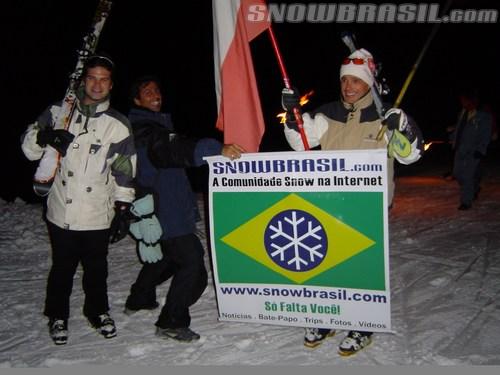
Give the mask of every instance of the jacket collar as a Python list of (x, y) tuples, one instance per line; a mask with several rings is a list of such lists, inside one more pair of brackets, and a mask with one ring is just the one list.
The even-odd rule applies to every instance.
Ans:
[(109, 109), (110, 105), (109, 95), (104, 99), (100, 102), (88, 105), (84, 105), (81, 101), (84, 95), (84, 90), (82, 86), (76, 91), (77, 102), (76, 102), (78, 110), (87, 117), (96, 117)]
[(341, 100), (343, 105), (347, 110), (351, 111), (355, 111), (364, 109), (372, 105), (373, 101), (373, 97), (370, 89), (365, 95), (356, 102), (352, 104), (346, 103), (345, 101)]
[(159, 112), (154, 112), (145, 108), (135, 106), (131, 108), (128, 117), (131, 123), (145, 120), (154, 122), (159, 124), (169, 130), (173, 130), (173, 124), (172, 126), (171, 116), (169, 113)]

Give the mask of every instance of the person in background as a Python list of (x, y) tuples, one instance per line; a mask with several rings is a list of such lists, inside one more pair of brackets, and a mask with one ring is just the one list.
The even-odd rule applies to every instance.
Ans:
[(480, 190), (481, 170), (481, 161), (486, 155), (492, 132), (492, 116), (487, 112), (479, 109), (479, 99), (477, 91), (471, 90), (464, 90), (459, 97), (462, 108), (458, 117), (457, 125), (453, 132), (453, 139), (452, 143), (454, 152), (454, 159), (453, 174), (459, 185), (460, 189), (460, 203), (458, 207), (459, 210), (467, 210), (471, 208), (473, 200), (477, 199)]
[(204, 249), (196, 233), (197, 205), (184, 167), (201, 166), (204, 162), (202, 158), (206, 156), (223, 155), (233, 160), (242, 156), (243, 148), (236, 144), (224, 145), (212, 138), (188, 138), (175, 133), (170, 114), (161, 111), (163, 101), (159, 79), (153, 76), (145, 76), (137, 79), (131, 89), (131, 100), (133, 105), (129, 113), (138, 155), (137, 196), (141, 198), (133, 205), (138, 207), (139, 215), (146, 215), (147, 223), (138, 222), (131, 225), (131, 232), (138, 241), (139, 253), (143, 265), (126, 301), (125, 313), (129, 315), (143, 309), (154, 309), (159, 306), (156, 297), (156, 286), (173, 276), (165, 303), (155, 324), (157, 336), (187, 342), (200, 339), (200, 335), (190, 329), (191, 319), (189, 309), (200, 297), (207, 285), (207, 273), (204, 262)]
[(136, 154), (127, 118), (110, 107), (110, 93), (113, 86), (113, 62), (107, 56), (95, 55), (87, 59), (82, 72), (82, 85), (77, 93), (76, 108), (66, 129), (54, 129), (54, 120), (60, 109), (60, 104), (54, 104), (42, 113), (36, 121), (29, 126), (22, 139), (22, 150), (29, 160), (39, 160), (47, 147), (52, 147), (59, 152), (60, 160), (47, 200), (46, 220), (52, 249), (51, 257), (52, 263), (48, 277), (44, 313), (48, 318), (49, 334), (56, 345), (66, 344), (68, 339), (68, 322), (73, 281), (77, 266), (81, 263), (83, 270), (82, 285), (85, 295), (83, 311), (91, 326), (107, 339), (117, 335), (115, 324), (109, 313), (107, 286), (108, 267), (107, 260), (109, 239), (118, 240), (127, 234), (126, 215), (135, 195), (133, 184), (136, 162)]
[[(388, 151), (388, 203), (390, 208), (394, 192), (393, 165), (394, 159), (403, 164), (410, 164), (415, 162), (421, 157), (423, 144), (420, 131), (415, 122), (400, 109), (392, 108), (386, 111), (383, 120), (379, 117), (371, 91), (374, 81), (374, 72), (375, 64), (372, 56), (366, 49), (359, 49), (343, 60), (340, 70), (340, 88), (341, 96), (340, 100), (328, 103), (311, 112), (303, 115), (305, 133), (311, 148), (326, 150), (359, 150), (389, 148), (390, 133), (395, 130), (401, 132), (411, 145), (411, 151), (408, 156), (402, 157), (396, 154), (392, 155)], [(294, 108), (300, 109), (299, 100), (300, 95), (296, 91), (284, 88), (282, 94), (282, 104), (287, 113), (287, 121), (284, 130), (286, 139), (292, 148), (297, 151), (303, 151), (304, 147), (293, 113)], [(354, 354), (371, 343), (372, 339), (372, 332), (360, 331), (350, 331), (339, 345), (339, 354), (346, 356)], [(334, 336), (335, 331), (328, 328), (305, 328), (304, 345), (308, 347), (316, 347), (328, 337)], [(388, 127), (388, 135), (377, 141), (377, 135), (384, 122)]]

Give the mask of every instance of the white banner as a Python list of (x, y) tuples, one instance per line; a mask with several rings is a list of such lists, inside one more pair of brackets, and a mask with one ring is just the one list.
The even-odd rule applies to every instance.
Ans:
[(387, 180), (387, 158), (385, 149), (362, 151), (320, 151), (244, 154), (240, 159), (232, 161), (220, 156), (206, 158), (209, 164), (210, 230), (212, 257), (220, 320), (252, 322), (305, 327), (315, 327), (377, 331), (391, 331), (388, 249)]

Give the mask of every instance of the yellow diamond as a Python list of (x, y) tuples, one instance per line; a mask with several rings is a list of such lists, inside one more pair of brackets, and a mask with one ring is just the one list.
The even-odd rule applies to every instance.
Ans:
[[(291, 194), (286, 197), (240, 226), (225, 236), (221, 240), (233, 248), (278, 273), (299, 284), (327, 270), (332, 268), (372, 246), (375, 242), (361, 233), (306, 200), (295, 194)], [(303, 272), (295, 272), (281, 267), (272, 260), (266, 251), (264, 243), (264, 232), (271, 219), (280, 212), (293, 209), (305, 211), (316, 218), (322, 225), (327, 235), (328, 247), (325, 258), (317, 267)]]

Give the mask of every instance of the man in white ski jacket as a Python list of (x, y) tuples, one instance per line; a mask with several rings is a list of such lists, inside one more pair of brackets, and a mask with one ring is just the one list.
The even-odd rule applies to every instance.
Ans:
[(83, 312), (93, 327), (106, 338), (114, 337), (116, 333), (114, 322), (108, 314), (109, 308), (107, 293), (107, 256), (110, 237), (125, 236), (127, 228), (125, 218), (130, 204), (135, 198), (133, 183), (135, 174), (136, 154), (127, 118), (110, 107), (109, 96), (112, 85), (113, 62), (105, 56), (92, 56), (87, 60), (82, 76), (83, 86), (77, 94), (76, 108), (67, 129), (54, 129), (54, 119), (60, 107), (56, 105), (49, 107), (25, 132), (22, 142), (22, 149), (28, 159), (37, 160), (41, 158), (46, 147), (51, 146), (59, 152), (60, 159), (48, 197), (46, 217), (52, 248), (52, 265), (48, 279), (44, 314), (49, 318), (49, 333), (56, 344), (65, 344), (67, 340), (67, 322), (69, 315), (69, 304), (74, 274), (80, 262), (83, 268), (82, 286), (85, 293)]

